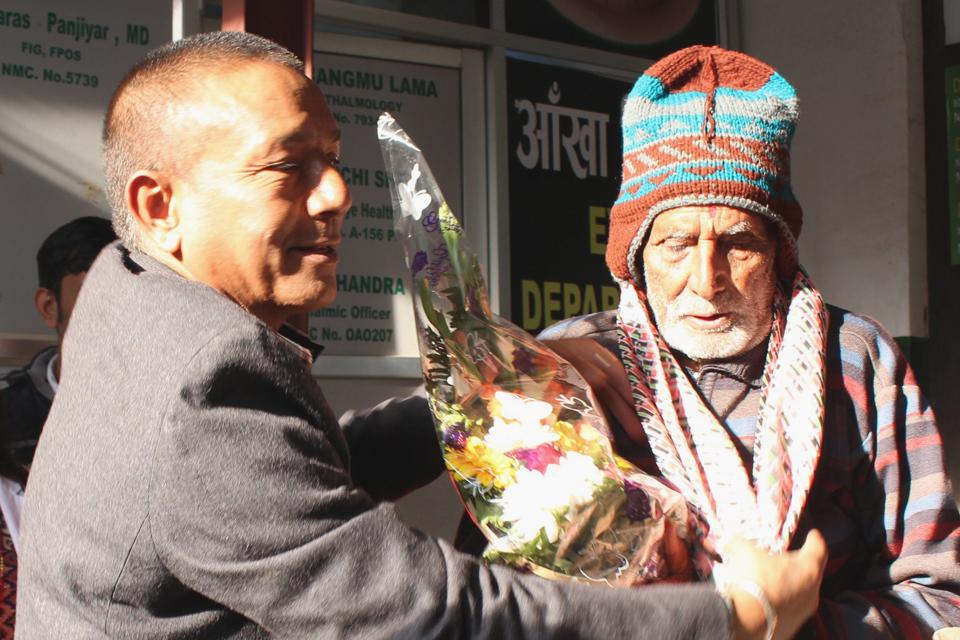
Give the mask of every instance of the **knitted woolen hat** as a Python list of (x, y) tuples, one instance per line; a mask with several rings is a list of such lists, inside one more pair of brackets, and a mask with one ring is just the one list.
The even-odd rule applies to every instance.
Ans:
[(798, 117), (798, 99), (792, 86), (770, 66), (744, 54), (715, 47), (694, 46), (677, 52), (657, 62), (640, 77), (626, 99), (623, 114), (623, 176), (620, 194), (612, 209), (606, 261), (615, 279), (643, 285), (642, 269), (637, 259), (655, 216), (666, 210), (689, 205), (725, 205), (762, 215), (775, 223), (780, 235), (777, 260), (778, 275), (789, 279), (797, 268), (797, 241), (802, 225), (802, 211), (791, 190), (789, 178), (789, 147)]

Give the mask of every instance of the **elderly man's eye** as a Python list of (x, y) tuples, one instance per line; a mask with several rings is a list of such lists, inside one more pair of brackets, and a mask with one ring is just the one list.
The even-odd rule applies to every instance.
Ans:
[(764, 253), (767, 249), (768, 243), (758, 238), (748, 238), (742, 238), (734, 239), (726, 243), (726, 249), (733, 257), (746, 257), (760, 253)]
[(678, 254), (686, 252), (691, 247), (691, 242), (684, 239), (669, 239), (661, 244), (661, 247), (669, 253)]

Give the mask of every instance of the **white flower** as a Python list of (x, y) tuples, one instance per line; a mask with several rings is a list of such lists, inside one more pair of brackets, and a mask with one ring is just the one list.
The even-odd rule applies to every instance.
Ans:
[(502, 508), (501, 519), (512, 524), (509, 530), (510, 537), (520, 545), (534, 539), (543, 531), (551, 542), (557, 539), (559, 532), (556, 515), (551, 511), (558, 506), (550, 493), (550, 489), (547, 485), (545, 474), (522, 468), (517, 471), (515, 482), (505, 489), (498, 502)]
[(494, 424), (488, 431), (484, 439), (486, 445), (502, 453), (506, 453), (518, 449), (525, 449), (534, 448), (540, 445), (558, 440), (559, 435), (539, 422), (508, 422), (495, 416), (493, 420)]
[(420, 220), (424, 209), (428, 207), (432, 200), (431, 196), (424, 190), (417, 190), (416, 184), (421, 175), (419, 164), (415, 164), (411, 173), (411, 177), (409, 181), (397, 184), (400, 202), (402, 212), (411, 216), (416, 220)]
[(499, 390), (493, 395), (500, 405), (500, 413), (507, 421), (531, 422), (542, 421), (552, 415), (553, 407), (548, 403), (517, 394)]
[(556, 542), (561, 530), (559, 518), (563, 519), (570, 508), (582, 506), (591, 500), (597, 487), (603, 480), (603, 473), (590, 457), (570, 451), (556, 464), (548, 465), (544, 474), (521, 467), (517, 472), (515, 482), (504, 490), (500, 499), (496, 501), (502, 509), (501, 518), (505, 523), (510, 523), (509, 536), (518, 546), (536, 538), (542, 530), (549, 542)]
[(603, 480), (604, 476), (603, 472), (589, 456), (575, 452), (569, 452), (559, 460), (558, 464), (548, 466), (545, 473), (546, 479), (558, 496), (566, 496), (567, 507), (578, 507), (590, 502), (597, 487)]
[(494, 397), (500, 409), (493, 413), (493, 425), (484, 438), (486, 445), (503, 453), (519, 449), (533, 448), (559, 439), (559, 435), (542, 423), (553, 415), (553, 408), (550, 404), (520, 395), (503, 391), (496, 391)]

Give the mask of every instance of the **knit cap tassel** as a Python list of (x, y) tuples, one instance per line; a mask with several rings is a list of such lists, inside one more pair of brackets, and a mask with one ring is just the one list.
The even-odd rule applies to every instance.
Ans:
[(704, 122), (702, 131), (705, 139), (708, 144), (712, 144), (716, 131), (716, 125), (714, 117), (716, 92), (718, 84), (718, 77), (715, 58), (712, 53), (708, 53), (706, 57), (705, 63), (701, 69), (701, 73), (704, 77), (704, 83), (707, 87), (704, 109)]

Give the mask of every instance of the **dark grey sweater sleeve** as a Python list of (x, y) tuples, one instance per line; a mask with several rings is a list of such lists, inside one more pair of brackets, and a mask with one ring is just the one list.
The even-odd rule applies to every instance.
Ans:
[(350, 449), (350, 472), (355, 484), (363, 489), (375, 500), (395, 500), (430, 483), (444, 472), (444, 465), (434, 425), (423, 385), (415, 393), (407, 397), (389, 399), (372, 408), (361, 411), (347, 411), (339, 420)]
[(654, 638), (658, 639), (727, 638), (725, 609), (720, 598), (707, 585), (661, 586), (630, 590), (549, 581), (501, 567), (488, 567), (438, 541), (404, 526), (391, 503), (375, 504), (365, 492), (354, 485), (345, 466), (346, 444), (312, 379), (294, 355), (266, 342), (255, 345), (221, 336), (193, 359), (163, 420), (147, 526), (161, 560), (182, 584), (255, 622), (273, 638)]

